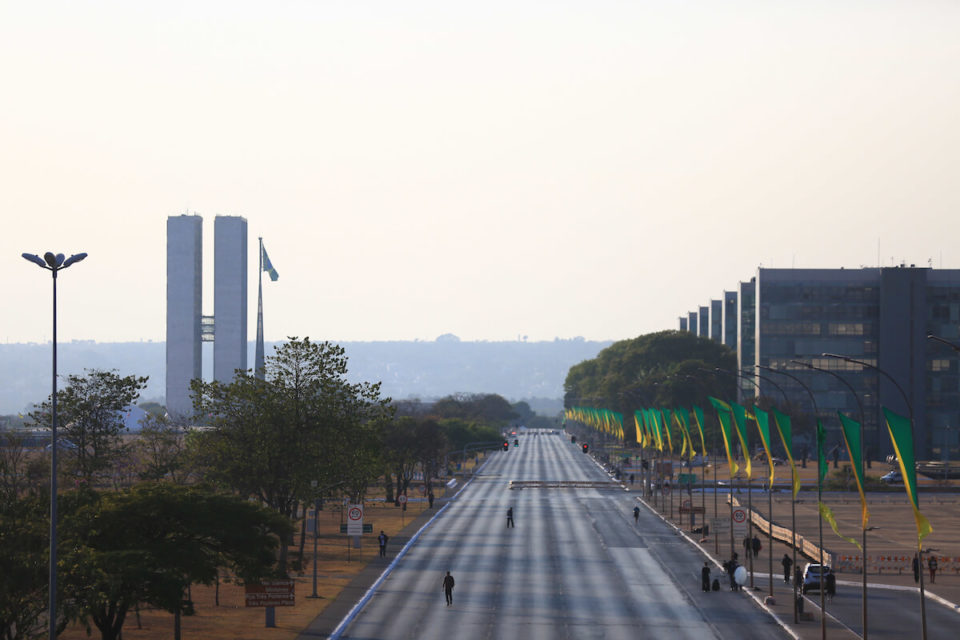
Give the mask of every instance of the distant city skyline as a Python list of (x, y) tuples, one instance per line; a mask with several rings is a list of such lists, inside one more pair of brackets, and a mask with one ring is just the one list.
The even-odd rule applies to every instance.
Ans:
[[(6, 4), (0, 7), (0, 57), (7, 96), (0, 122), (3, 232), (0, 236), (0, 343), (49, 341), (50, 278), (20, 258), (21, 252), (88, 252), (89, 258), (59, 276), (59, 340), (164, 341), (165, 223), (171, 214), (240, 215), (249, 221), (248, 317), (255, 317), (256, 238), (261, 236), (280, 279), (264, 283), (265, 339), (272, 342), (294, 335), (339, 341), (430, 340), (450, 332), (465, 340), (622, 339), (677, 326), (677, 317), (764, 268), (831, 268), (905, 264), (960, 269), (960, 191), (954, 187), (960, 159), (959, 4), (933, 1), (767, 3), (761, 1), (557, 4), (517, 1), (470, 6), (428, 1), (419, 3), (125, 3), (92, 1)], [(212, 314), (213, 234), (204, 234), (204, 314)]]

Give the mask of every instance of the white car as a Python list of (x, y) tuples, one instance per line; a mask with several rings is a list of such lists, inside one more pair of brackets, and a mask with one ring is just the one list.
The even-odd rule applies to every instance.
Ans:
[(893, 470), (884, 475), (880, 479), (881, 481), (888, 484), (902, 484), (903, 480), (901, 472), (898, 470)]

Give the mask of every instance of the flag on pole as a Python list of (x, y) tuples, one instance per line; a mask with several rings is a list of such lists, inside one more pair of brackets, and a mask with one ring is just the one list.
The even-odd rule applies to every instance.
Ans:
[(717, 412), (721, 427), (721, 432), (728, 461), (730, 477), (734, 478), (739, 469), (732, 453), (732, 424), (731, 409), (729, 405), (723, 401), (709, 396), (709, 400)]
[(860, 496), (862, 508), (862, 528), (866, 529), (869, 518), (869, 513), (864, 491), (864, 480), (862, 470), (862, 448), (860, 434), (860, 423), (846, 416), (838, 411), (841, 423), (843, 436)]
[(754, 407), (754, 418), (757, 425), (763, 447), (767, 457), (770, 470), (769, 485), (771, 489), (775, 478), (775, 470), (770, 445), (769, 415), (764, 411), (758, 407)]
[(822, 517), (827, 520), (835, 534), (842, 539), (854, 545), (863, 551), (860, 542), (853, 538), (845, 536), (840, 533), (835, 517), (830, 508), (826, 504), (821, 501), (819, 503), (819, 511)]
[(264, 272), (268, 273), (271, 281), (276, 281), (279, 277), (278, 273), (272, 264), (261, 241), (262, 261), (262, 268)]
[(888, 429), (895, 451), (906, 491), (912, 505), (918, 533), (918, 550), (922, 548), (922, 539), (932, 531), (930, 523), (921, 513), (919, 509), (916, 480), (916, 467), (914, 454), (912, 425), (909, 419), (890, 411), (886, 407), (882, 407)]
[(707, 454), (703, 426), (705, 423), (703, 409), (696, 405), (693, 405), (693, 410), (697, 425), (700, 437), (702, 448), (702, 455), (706, 458)]
[(660, 412), (662, 416), (662, 423), (663, 431), (666, 435), (667, 449), (668, 454), (672, 456), (673, 452), (670, 422), (670, 415), (671, 413), (669, 409), (662, 409)]
[(817, 420), (817, 430), (816, 435), (818, 459), (818, 491), (822, 491), (823, 481), (827, 475), (829, 470), (829, 466), (827, 462), (824, 449), (825, 445), (825, 430), (819, 418)]
[(732, 412), (734, 419), (737, 434), (740, 442), (745, 463), (745, 473), (748, 480), (752, 479), (752, 464), (746, 429), (746, 409), (738, 403), (731, 403)]
[(772, 411), (774, 415), (775, 422), (789, 462), (791, 467), (792, 479), (793, 499), (795, 500), (800, 489), (800, 483), (799, 474), (796, 468), (795, 462), (792, 456), (792, 429), (790, 417), (773, 408)]

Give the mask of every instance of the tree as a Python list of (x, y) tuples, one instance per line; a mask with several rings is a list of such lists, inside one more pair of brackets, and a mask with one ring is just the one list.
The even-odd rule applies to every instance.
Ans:
[[(266, 360), (265, 380), (256, 379), (250, 372), (239, 372), (231, 383), (192, 381), (195, 412), (212, 429), (196, 434), (190, 441), (208, 479), (243, 496), (255, 496), (272, 509), (288, 518), (295, 517), (300, 502), (314, 498), (312, 485), (327, 486), (349, 481), (354, 490), (375, 478), (379, 467), (376, 429), (389, 414), (386, 401), (379, 398), (379, 385), (367, 383), (350, 384), (346, 381), (347, 359), (342, 348), (327, 342), (315, 344), (308, 339), (291, 338)], [(285, 544), (281, 552), (284, 563), (287, 549)]]
[(31, 640), (46, 637), (47, 629), (48, 545), (49, 537), (49, 497), (42, 493), (23, 497), (6, 492), (0, 499), (0, 640)]
[[(58, 391), (58, 436), (70, 444), (62, 449), (66, 464), (72, 466), (81, 479), (90, 486), (102, 475), (110, 469), (122, 451), (121, 435), (125, 428), (122, 411), (126, 407), (133, 404), (148, 381), (147, 377), (128, 376), (122, 377), (112, 371), (96, 370), (87, 370), (85, 375), (69, 375), (67, 387)], [(45, 428), (50, 428), (52, 403), (49, 397), (36, 411), (29, 413), (33, 423)]]
[(193, 613), (193, 604), (183, 597), (191, 583), (212, 584), (222, 567), (234, 572), (240, 580), (255, 581), (264, 577), (283, 574), (276, 565), (276, 551), (280, 539), (290, 535), (293, 527), (288, 519), (239, 497), (222, 495), (196, 487), (186, 487), (165, 483), (142, 483), (126, 491), (98, 494), (90, 490), (73, 492), (74, 507), (64, 514), (64, 589), (71, 594), (68, 615), (89, 628), (91, 623), (100, 631), (102, 640), (114, 640), (120, 637), (127, 613), (137, 602), (144, 602), (178, 615)]
[(185, 470), (186, 460), (185, 427), (170, 422), (166, 417), (148, 414), (141, 421), (141, 430), (133, 446), (139, 460), (138, 474), (142, 480), (155, 480), (168, 479), (176, 483), (184, 483), (187, 475)]

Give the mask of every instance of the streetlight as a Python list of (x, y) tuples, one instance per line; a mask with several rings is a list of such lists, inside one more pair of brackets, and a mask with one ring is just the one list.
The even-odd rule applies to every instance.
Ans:
[[(830, 357), (840, 359), (847, 362), (854, 363), (870, 368), (885, 376), (889, 380), (893, 383), (900, 393), (909, 411), (909, 420), (912, 430), (914, 422), (914, 416), (912, 404), (904, 390), (898, 382), (887, 372), (877, 366), (867, 362), (848, 357), (843, 355), (828, 353), (823, 353), (823, 357)], [(921, 570), (919, 582), (920, 586), (921, 615), (922, 629), (922, 640), (927, 640), (927, 630), (925, 604), (925, 593), (923, 577), (923, 573)]]
[(57, 534), (57, 381), (57, 272), (62, 270), (87, 257), (86, 253), (75, 254), (65, 259), (64, 254), (55, 254), (47, 251), (42, 258), (34, 254), (22, 253), (23, 258), (51, 272), (53, 281), (52, 312), (52, 400), (51, 423), (51, 473), (50, 518), (49, 571), (48, 597), (49, 639), (56, 640), (56, 628)]

